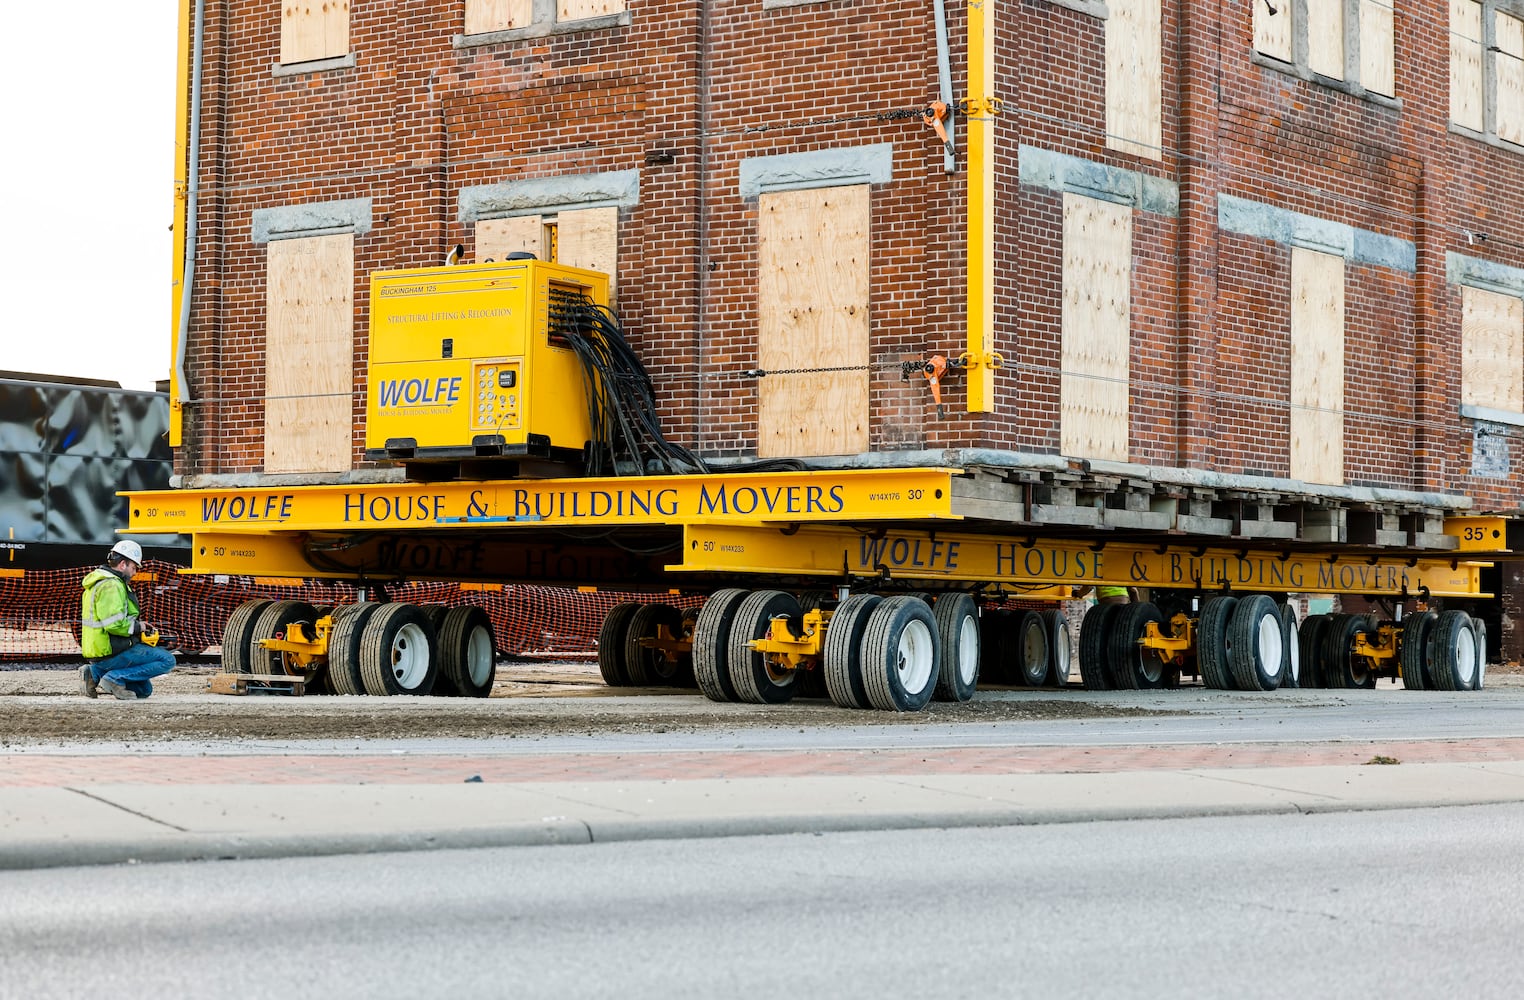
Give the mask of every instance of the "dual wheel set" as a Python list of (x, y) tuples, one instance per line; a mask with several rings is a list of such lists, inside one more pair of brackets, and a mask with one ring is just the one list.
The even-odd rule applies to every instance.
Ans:
[(301, 601), (255, 601), (243, 602), (230, 616), (222, 637), (222, 669), (224, 673), (279, 677), (303, 677), (318, 690), (337, 694), (387, 696), (394, 695), (488, 697), (495, 677), (496, 649), (491, 620), (481, 608), (363, 602), (322, 609)]
[[(1374, 687), (1377, 676), (1400, 676), (1407, 690), (1469, 691), (1482, 689), (1485, 683), (1487, 638), (1485, 622), (1462, 611), (1423, 611), (1409, 614), (1399, 622), (1383, 622), (1370, 615), (1311, 615), (1303, 624), (1300, 637), (1304, 687)], [(1396, 642), (1395, 672), (1390, 658), (1376, 658), (1360, 653), (1362, 646), (1388, 646)]]

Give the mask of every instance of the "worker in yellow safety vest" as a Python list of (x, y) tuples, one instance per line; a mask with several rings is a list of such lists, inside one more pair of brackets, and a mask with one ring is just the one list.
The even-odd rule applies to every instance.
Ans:
[(151, 679), (171, 671), (175, 665), (173, 653), (157, 646), (158, 633), (141, 621), (139, 605), (128, 584), (141, 568), (143, 556), (140, 544), (125, 538), (110, 549), (105, 565), (92, 571), (82, 580), (81, 646), (86, 662), (80, 670), (81, 694), (94, 699), (102, 689), (119, 700), (147, 699), (153, 692)]

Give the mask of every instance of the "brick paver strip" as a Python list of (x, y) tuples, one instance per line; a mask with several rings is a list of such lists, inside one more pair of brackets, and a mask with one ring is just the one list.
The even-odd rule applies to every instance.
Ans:
[(1364, 764), (1379, 756), (1407, 763), (1464, 762), (1524, 760), (1524, 738), (1433, 741), (1111, 747), (1039, 747), (872, 750), (579, 753), (528, 755), (456, 755), (388, 754), (255, 756), (146, 754), (78, 755), (0, 754), (0, 787), (73, 787), (106, 784), (421, 784), (461, 782), (476, 776), (487, 782), (674, 780), (757, 777), (948, 774), (1090, 773), (1199, 768), (1276, 767)]

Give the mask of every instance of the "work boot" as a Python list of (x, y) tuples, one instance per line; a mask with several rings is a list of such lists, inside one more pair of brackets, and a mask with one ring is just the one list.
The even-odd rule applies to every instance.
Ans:
[(80, 691), (86, 698), (95, 699), (98, 695), (98, 683), (89, 664), (81, 666), (80, 675)]
[(138, 700), (139, 695), (107, 676), (100, 679), (97, 686), (119, 700)]

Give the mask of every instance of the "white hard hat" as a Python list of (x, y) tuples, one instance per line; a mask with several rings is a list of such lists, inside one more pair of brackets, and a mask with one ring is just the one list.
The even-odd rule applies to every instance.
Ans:
[(138, 542), (128, 539), (124, 539), (117, 542), (110, 551), (113, 554), (119, 555), (141, 566), (143, 558), (142, 549)]

